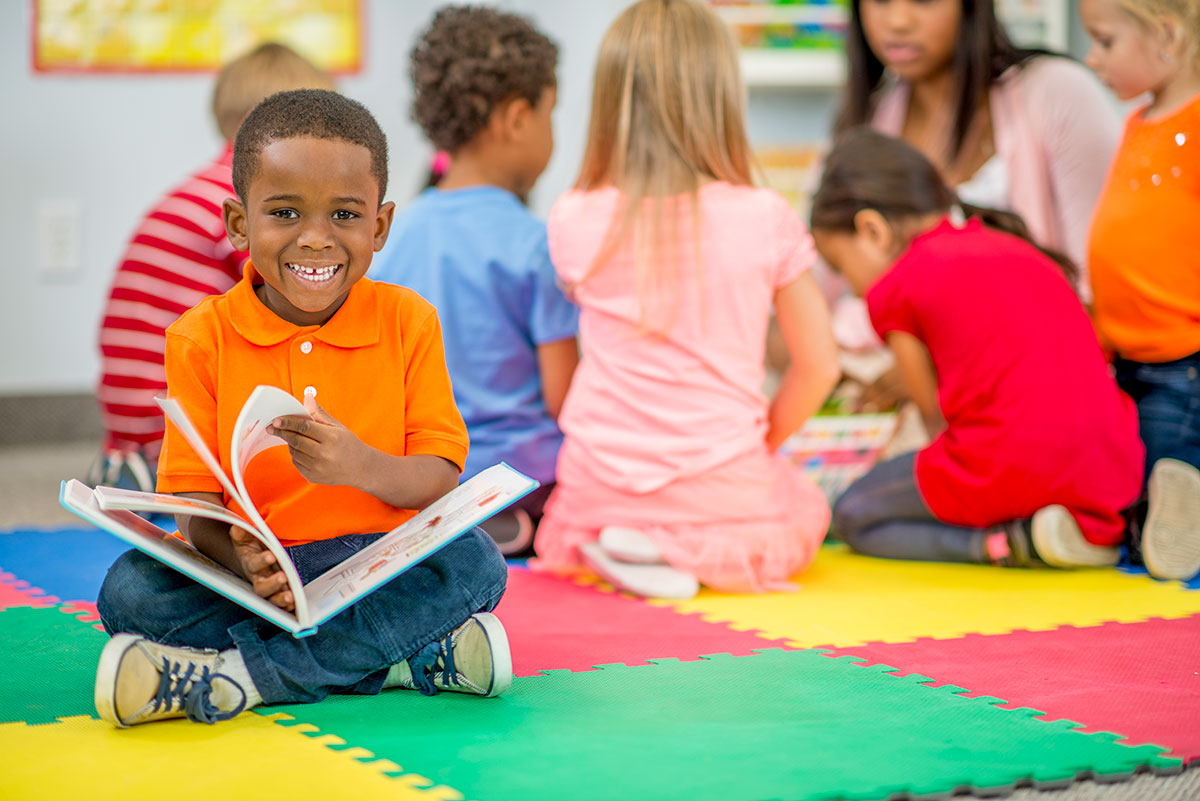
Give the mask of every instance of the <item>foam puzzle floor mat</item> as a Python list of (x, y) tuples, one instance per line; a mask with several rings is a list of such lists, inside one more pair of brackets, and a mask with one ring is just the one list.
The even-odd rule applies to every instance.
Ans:
[[(335, 737), (313, 738), (278, 725), (259, 715), (245, 714), (218, 727), (199, 726), (180, 719), (122, 731), (89, 716), (68, 717), (52, 725), (0, 724), (0, 749), (5, 755), (5, 766), (0, 772), (0, 798), (15, 799), (143, 799), (152, 797), (209, 801), (214, 798), (329, 799), (432, 801), (439, 797), (424, 790), (430, 783), (414, 773), (393, 778), (399, 767), (379, 760), (367, 765), (359, 761), (362, 751), (334, 748), (342, 743)], [(462, 798), (446, 789), (441, 798)]]
[(1092, 627), (1062, 627), (1053, 631), (1019, 632), (996, 636), (971, 634), (952, 640), (920, 640), (909, 643), (870, 645), (837, 650), (837, 654), (856, 656), (876, 664), (903, 665), (905, 670), (927, 675), (936, 683), (950, 681), (971, 688), (982, 688), (1014, 705), (1042, 709), (1048, 719), (1068, 718), (1092, 729), (1108, 727), (1125, 735), (1129, 743), (1158, 743), (1186, 761), (1200, 759), (1200, 615), (1176, 620), (1153, 619), (1134, 624), (1109, 623)]
[[(1174, 770), (1180, 761), (1161, 757), (1158, 746), (1132, 748), (1115, 743), (1116, 735), (1079, 735), (1068, 723), (1050, 724), (1031, 720), (1029, 715), (922, 686), (917, 677), (901, 678), (841, 660), (823, 659), (818, 651), (771, 651), (748, 657), (715, 656), (698, 663), (656, 659), (654, 666), (607, 666), (593, 674), (563, 672), (517, 680), (509, 694), (489, 702), (443, 692), (431, 700), (404, 692), (332, 705), (320, 704), (274, 708), (419, 772), (474, 798), (559, 799), (566, 788), (549, 777), (570, 775), (569, 797), (580, 801), (619, 798), (711, 798), (732, 801), (790, 797), (875, 799), (896, 794), (947, 794), (959, 788), (1006, 789), (1025, 779), (1058, 786), (1085, 770), (1103, 774), (1127, 774), (1140, 766)], [(381, 720), (420, 720), (412, 727), (381, 724)]]
[(862, 645), (871, 642), (905, 642), (921, 637), (948, 638), (973, 633), (996, 634), (1019, 630), (1047, 630), (1063, 625), (1088, 626), (1111, 622), (1135, 622), (1152, 617), (1177, 618), (1200, 613), (1200, 594), (1180, 582), (1157, 582), (1146, 575), (1111, 569), (1067, 571), (1047, 569), (1002, 569), (986, 566), (893, 561), (855, 555), (842, 545), (828, 545), (799, 580), (801, 592), (733, 595), (703, 589), (695, 599), (681, 602), (655, 602), (678, 611), (789, 642), (797, 647)]
[(796, 592), (743, 597), (710, 593), (683, 604), (646, 603), (589, 581), (575, 582), (514, 567), (499, 612), (509, 633), (517, 678), (510, 693), (497, 699), (390, 691), (374, 697), (335, 696), (317, 705), (266, 707), (212, 727), (177, 720), (119, 731), (96, 719), (91, 699), (96, 660), (107, 638), (96, 626), (94, 598), (109, 563), (122, 548), (100, 532), (64, 529), (0, 534), (0, 799), (136, 798), (163, 793), (188, 799), (257, 783), (273, 797), (469, 799), (878, 799), (1006, 792), (1015, 786), (1059, 787), (1085, 775), (1117, 780), (1144, 769), (1169, 774), (1200, 755), (1200, 592), (1125, 571), (1014, 571), (872, 560), (826, 546)]

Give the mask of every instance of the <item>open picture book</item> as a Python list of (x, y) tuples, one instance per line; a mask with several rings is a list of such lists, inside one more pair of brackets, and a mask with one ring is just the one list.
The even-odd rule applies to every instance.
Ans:
[[(263, 450), (287, 444), (265, 430), (274, 419), (288, 415), (311, 416), (299, 401), (278, 387), (258, 386), (243, 405), (234, 428), (231, 445), (232, 478), (227, 475), (177, 401), (161, 398), (157, 401), (229, 495), (246, 513), (245, 518), (218, 504), (172, 495), (134, 491), (102, 486), (93, 489), (75, 479), (61, 484), (60, 501), (65, 508), (238, 604), (300, 637), (314, 632), (320, 624), (537, 487), (539, 483), (503, 463), (484, 470), (384, 536), (305, 585), (282, 544), (261, 517), (246, 490), (243, 476), (248, 463)], [(255, 594), (250, 582), (200, 553), (188, 541), (141, 518), (137, 512), (205, 517), (237, 526), (256, 536), (277, 559), (295, 599), (295, 613), (287, 612)]]

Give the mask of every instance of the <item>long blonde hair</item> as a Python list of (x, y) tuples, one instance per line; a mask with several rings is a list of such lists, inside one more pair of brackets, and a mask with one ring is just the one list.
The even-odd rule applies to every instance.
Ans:
[[(736, 47), (727, 27), (706, 4), (689, 0), (641, 0), (623, 11), (606, 33), (597, 59), (588, 140), (576, 187), (584, 191), (612, 185), (622, 197), (600, 249), (582, 281), (602, 267), (622, 244), (632, 238), (642, 327), (661, 328), (651, 323), (652, 308), (671, 309), (669, 297), (679, 278), (678, 238), (681, 198), (690, 202), (693, 237), (699, 238), (697, 194), (701, 184), (713, 179), (737, 185), (751, 185), (751, 157), (744, 124), (744, 94)], [(695, 250), (699, 280), (699, 247)]]

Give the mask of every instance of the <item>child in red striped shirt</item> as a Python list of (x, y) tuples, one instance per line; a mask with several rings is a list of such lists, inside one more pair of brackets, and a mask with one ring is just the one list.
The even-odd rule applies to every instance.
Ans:
[(330, 80), (317, 68), (285, 45), (265, 44), (224, 66), (214, 86), (212, 109), (218, 127), (227, 144), (219, 156), (172, 190), (147, 213), (132, 236), (116, 272), (103, 314), (99, 336), (102, 366), (97, 395), (106, 432), (102, 450), (88, 478), (94, 483), (121, 484), (153, 492), (155, 468), (164, 432), (163, 414), (153, 399), (167, 391), (163, 363), (165, 329), (183, 313), (209, 295), (225, 293), (239, 281), (246, 254), (233, 249), (226, 236), (222, 213), (223, 200), (234, 196), (231, 171), (233, 139), (243, 118), (265, 97), (280, 91), (304, 88), (333, 89)]

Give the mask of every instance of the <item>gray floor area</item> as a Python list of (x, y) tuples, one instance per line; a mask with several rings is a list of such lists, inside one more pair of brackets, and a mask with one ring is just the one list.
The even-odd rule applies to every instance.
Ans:
[[(57, 504), (58, 485), (61, 479), (84, 476), (97, 451), (98, 442), (84, 442), (0, 447), (0, 530), (19, 525), (51, 526), (75, 523), (79, 520)], [(1008, 797), (1014, 801), (1147, 801), (1200, 801), (1200, 769), (1191, 769), (1177, 776), (1162, 777), (1145, 774), (1136, 776), (1129, 781), (1115, 784), (1102, 784), (1091, 781), (1079, 781), (1067, 789), (1043, 791), (1031, 788), (1020, 789)], [(954, 798), (971, 799), (977, 796), (963, 795)]]
[(57, 499), (60, 482), (65, 479), (84, 477), (99, 449), (99, 441), (77, 442), (11, 446), (0, 446), (0, 530), (19, 526), (51, 526), (82, 521), (59, 505)]

